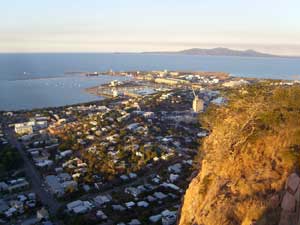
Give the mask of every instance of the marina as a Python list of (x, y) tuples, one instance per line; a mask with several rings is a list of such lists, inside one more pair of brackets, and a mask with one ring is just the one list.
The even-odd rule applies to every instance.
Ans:
[(130, 97), (139, 97), (144, 95), (153, 94), (157, 92), (158, 91), (168, 90), (168, 88), (163, 85), (156, 84), (148, 82), (143, 82), (137, 81), (131, 80), (133, 81), (127, 81), (118, 85), (119, 86), (111, 86), (111, 84), (106, 84), (99, 86), (88, 88), (86, 90), (88, 93), (100, 96), (109, 97), (127, 96)]

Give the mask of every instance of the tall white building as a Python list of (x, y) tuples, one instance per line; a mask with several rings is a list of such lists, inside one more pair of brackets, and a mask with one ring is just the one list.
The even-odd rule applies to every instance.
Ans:
[(192, 107), (194, 112), (199, 113), (199, 112), (203, 112), (204, 108), (204, 101), (201, 99), (196, 95), (195, 96), (193, 102), (193, 103)]

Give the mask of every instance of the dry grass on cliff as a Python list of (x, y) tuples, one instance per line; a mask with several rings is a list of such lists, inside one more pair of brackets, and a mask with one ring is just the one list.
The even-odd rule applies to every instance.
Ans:
[(237, 90), (226, 93), (229, 98), (229, 104), (223, 108), (211, 107), (202, 119), (202, 123), (211, 131), (211, 135), (205, 140), (201, 148), (202, 160), (202, 170), (190, 185), (185, 196), (180, 220), (181, 224), (217, 225), (222, 224), (239, 224), (248, 225), (253, 220), (257, 220), (259, 225), (275, 224), (278, 216), (277, 209), (277, 202), (272, 200), (278, 198), (289, 173), (299, 167), (300, 161), (300, 87), (279, 87), (275, 88), (265, 85), (248, 86), (244, 91)]

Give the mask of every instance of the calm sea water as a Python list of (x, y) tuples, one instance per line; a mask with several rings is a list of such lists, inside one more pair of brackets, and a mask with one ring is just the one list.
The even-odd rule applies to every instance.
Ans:
[[(173, 70), (208, 71), (222, 71), (231, 73), (232, 75), (248, 77), (283, 79), (300, 79), (300, 58), (268, 58), (234, 57), (200, 56), (184, 55), (168, 55), (134, 54), (71, 54), (0, 54), (0, 110), (13, 110), (37, 108), (51, 106), (58, 106), (96, 100), (101, 98), (85, 93), (82, 89), (88, 87), (108, 82), (117, 78), (108, 76), (102, 77), (86, 77), (71, 75), (65, 75), (64, 72), (87, 71), (103, 71), (111, 69), (116, 71), (137, 70), (160, 70), (164, 69)], [(117, 79), (124, 79), (124, 76)]]
[(13, 110), (28, 109), (59, 106), (74, 104), (84, 102), (99, 100), (104, 98), (97, 96), (88, 93), (84, 91), (85, 88), (106, 83), (116, 79), (121, 80), (125, 80), (129, 77), (114, 77), (110, 76), (92, 77), (88, 77), (77, 75), (78, 76), (34, 79), (18, 80), (0, 80), (0, 110)]

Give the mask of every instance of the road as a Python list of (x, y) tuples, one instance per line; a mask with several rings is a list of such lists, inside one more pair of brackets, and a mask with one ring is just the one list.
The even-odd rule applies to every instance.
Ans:
[(14, 134), (14, 133), (10, 128), (6, 127), (5, 132), (7, 136), (8, 141), (12, 144), (11, 145), (17, 149), (23, 159), (24, 163), (24, 168), (26, 175), (26, 177), (30, 180), (32, 191), (36, 193), (40, 200), (41, 200), (42, 204), (48, 208), (51, 215), (55, 215), (58, 211), (58, 210), (61, 206), (61, 204), (56, 200), (52, 194), (48, 192), (42, 187), (43, 181), (42, 177), (40, 175), (32, 163), (24, 150), (22, 145), (21, 144), (17, 139)]

